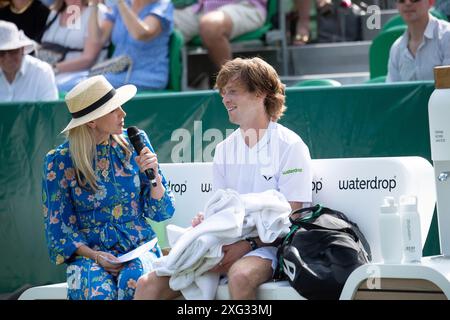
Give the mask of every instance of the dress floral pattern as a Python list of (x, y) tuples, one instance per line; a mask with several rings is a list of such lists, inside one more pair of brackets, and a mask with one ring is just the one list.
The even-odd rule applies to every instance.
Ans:
[[(95, 192), (83, 188), (78, 184), (67, 141), (47, 154), (44, 161), (42, 199), (47, 244), (51, 261), (57, 264), (67, 263), (68, 299), (132, 299), (137, 280), (144, 272), (152, 259), (162, 254), (158, 244), (146, 254), (125, 264), (117, 277), (112, 276), (91, 259), (73, 254), (83, 244), (95, 250), (109, 252), (118, 257), (153, 239), (156, 235), (149, 223), (148, 219), (158, 222), (171, 218), (174, 212), (174, 198), (161, 171), (162, 182), (166, 190), (164, 196), (158, 200), (151, 198), (150, 193), (151, 184), (145, 174), (141, 173), (134, 157), (138, 155), (134, 151), (129, 160), (117, 141), (110, 140), (96, 146), (96, 158), (93, 165), (96, 173), (99, 190)], [(140, 135), (147, 146), (154, 152), (147, 135), (141, 130)], [(122, 134), (129, 143), (126, 130)]]

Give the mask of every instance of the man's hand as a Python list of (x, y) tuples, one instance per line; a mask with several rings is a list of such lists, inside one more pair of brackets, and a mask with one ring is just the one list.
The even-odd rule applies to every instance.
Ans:
[(223, 274), (226, 274), (232, 265), (246, 254), (251, 251), (250, 244), (246, 240), (242, 240), (230, 245), (225, 245), (222, 249), (224, 253), (224, 256), (220, 263), (210, 270), (211, 272), (215, 272)]
[(195, 217), (192, 219), (191, 224), (192, 227), (196, 227), (198, 225), (204, 220), (204, 216), (203, 212), (198, 212), (200, 213), (197, 213)]

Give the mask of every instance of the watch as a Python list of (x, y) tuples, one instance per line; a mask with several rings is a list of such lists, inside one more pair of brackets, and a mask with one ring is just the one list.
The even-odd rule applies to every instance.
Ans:
[(246, 238), (245, 240), (249, 242), (251, 247), (251, 249), (252, 251), (258, 248), (258, 246), (256, 242), (253, 238)]

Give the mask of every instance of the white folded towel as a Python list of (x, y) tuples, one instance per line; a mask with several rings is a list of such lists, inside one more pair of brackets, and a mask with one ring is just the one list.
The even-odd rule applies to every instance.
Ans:
[(205, 218), (203, 222), (195, 227), (182, 228), (172, 225), (167, 225), (167, 232), (169, 243), (172, 248), (169, 254), (154, 262), (155, 273), (160, 276), (170, 276), (169, 284), (172, 290), (180, 290), (186, 299), (214, 299), (219, 279), (219, 274), (207, 272), (223, 259), (222, 246), (234, 243), (249, 236), (259, 236), (264, 243), (271, 243), (277, 238), (285, 235), (289, 230), (290, 223), (288, 218), (291, 208), (284, 196), (276, 190), (270, 190), (260, 193), (255, 193), (240, 195), (235, 191), (230, 189), (219, 189), (212, 196), (206, 204), (204, 210)]

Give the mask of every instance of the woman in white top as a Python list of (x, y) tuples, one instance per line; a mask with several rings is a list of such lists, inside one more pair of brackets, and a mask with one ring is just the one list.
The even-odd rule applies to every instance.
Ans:
[[(88, 32), (90, 20), (89, 19), (92, 8), (88, 4), (88, 0), (56, 0), (51, 8), (52, 10), (47, 20), (47, 28), (43, 35), (41, 42), (43, 48), (49, 48), (47, 43), (56, 44), (65, 47), (66, 52), (61, 61), (54, 62), (46, 61), (52, 64), (55, 73), (58, 86), (60, 92), (67, 92), (78, 82), (79, 75), (88, 69), (97, 62), (106, 58), (107, 53), (106, 49), (102, 50), (102, 44), (95, 40)], [(101, 20), (107, 10), (106, 6), (102, 5), (99, 9), (98, 19)], [(46, 50), (43, 50), (44, 53), (39, 56), (43, 57)]]

